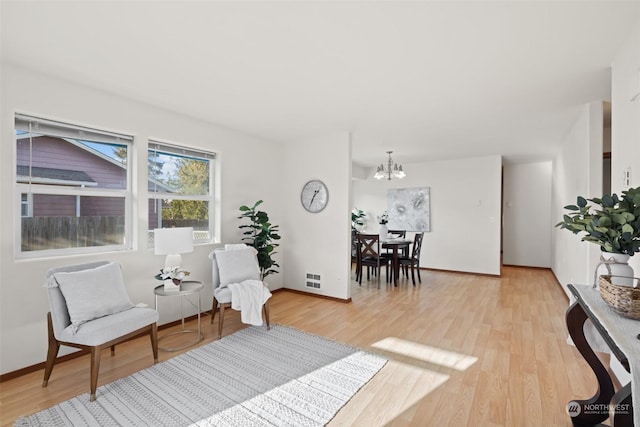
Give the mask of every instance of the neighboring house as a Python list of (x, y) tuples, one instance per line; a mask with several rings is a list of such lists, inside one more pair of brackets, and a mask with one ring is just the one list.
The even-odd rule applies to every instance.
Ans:
[[(82, 187), (109, 188), (122, 188), (126, 179), (126, 172), (121, 162), (88, 146), (69, 139), (44, 136), (35, 136), (30, 141), (26, 138), (19, 139), (17, 146), (17, 182)], [(73, 202), (78, 196), (69, 196), (34, 194), (34, 200), (26, 200), (30, 206), (25, 209), (25, 198), (23, 195), (23, 217), (64, 216), (119, 215), (124, 211), (122, 205), (108, 198), (85, 197), (82, 204)]]
[[(125, 188), (126, 173), (124, 161), (71, 139), (42, 136), (35, 136), (30, 141), (25, 137), (18, 139), (17, 150), (17, 182), (80, 187), (108, 188)], [(84, 197), (83, 204), (75, 203), (76, 196), (69, 196), (34, 194), (30, 200), (27, 194), (23, 196), (22, 217), (89, 216), (98, 215), (102, 216), (119, 215), (124, 211), (121, 201), (102, 197)], [(149, 181), (148, 189), (154, 191), (173, 192), (166, 185), (156, 181)], [(158, 226), (158, 217), (156, 223), (151, 226)], [(154, 203), (150, 203), (151, 209)]]

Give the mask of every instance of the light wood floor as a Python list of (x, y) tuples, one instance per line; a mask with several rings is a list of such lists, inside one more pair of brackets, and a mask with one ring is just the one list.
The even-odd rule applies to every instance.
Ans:
[[(566, 344), (567, 335), (564, 320), (567, 300), (549, 270), (505, 267), (501, 278), (433, 271), (422, 271), (422, 285), (413, 287), (409, 281), (402, 280), (397, 288), (382, 283), (378, 290), (375, 282), (352, 283), (352, 303), (347, 304), (290, 292), (276, 292), (270, 303), (271, 321), (307, 331), (384, 354), (390, 361), (337, 415), (330, 426), (509, 426), (572, 426), (565, 410), (566, 401), (592, 396), (596, 386), (595, 378), (575, 348)], [(39, 371), (0, 383), (0, 413), (2, 426), (12, 425), (18, 416), (30, 414), (89, 390), (89, 356), (79, 358), (56, 365), (47, 388), (41, 388), (43, 372)], [(117, 346), (115, 358), (105, 351), (102, 357), (99, 386), (152, 365), (152, 359), (148, 337)], [(225, 319), (225, 335), (241, 328), (238, 312), (228, 310)], [(217, 321), (210, 327), (208, 316), (203, 316), (205, 343), (215, 340)], [(160, 360), (166, 360), (178, 354), (160, 351)]]

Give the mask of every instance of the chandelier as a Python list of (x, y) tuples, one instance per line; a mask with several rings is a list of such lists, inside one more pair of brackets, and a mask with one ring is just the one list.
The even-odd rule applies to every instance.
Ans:
[(386, 178), (390, 181), (392, 176), (400, 179), (405, 177), (406, 175), (403, 170), (403, 166), (396, 163), (394, 163), (391, 157), (392, 151), (387, 151), (388, 155), (388, 165), (386, 169), (382, 163), (377, 168), (374, 178), (379, 179)]

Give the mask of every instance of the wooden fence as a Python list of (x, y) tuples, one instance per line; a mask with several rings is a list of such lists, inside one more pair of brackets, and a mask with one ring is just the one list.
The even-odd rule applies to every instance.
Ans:
[[(52, 249), (91, 247), (124, 244), (125, 216), (95, 216), (73, 217), (44, 217), (22, 218), (22, 252)], [(163, 220), (163, 227), (194, 227), (194, 239), (199, 240), (205, 240), (209, 238), (209, 220), (185, 219)], [(153, 232), (149, 231), (149, 242), (152, 243)]]
[(22, 218), (22, 252), (39, 250), (71, 248), (89, 247), (124, 244), (124, 238), (125, 220), (124, 216), (100, 216), (68, 217), (44, 217)]

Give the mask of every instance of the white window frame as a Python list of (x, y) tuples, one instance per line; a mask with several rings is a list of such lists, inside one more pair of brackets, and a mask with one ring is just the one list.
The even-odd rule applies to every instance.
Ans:
[[(215, 199), (214, 195), (215, 183), (215, 166), (216, 154), (203, 150), (190, 148), (172, 143), (168, 143), (155, 139), (150, 139), (148, 143), (147, 157), (154, 151), (158, 151), (179, 156), (186, 156), (209, 161), (209, 183), (208, 194), (204, 195), (192, 195), (178, 194), (159, 191), (156, 186), (156, 191), (148, 190), (148, 199), (156, 201), (153, 206), (157, 205), (157, 200), (163, 199), (203, 201), (208, 202), (208, 236), (200, 238), (198, 231), (194, 231), (194, 244), (205, 244), (215, 242), (214, 216), (215, 218)], [(148, 247), (153, 247), (153, 233), (149, 223), (147, 223), (147, 228), (149, 236), (148, 241)], [(158, 212), (158, 224), (162, 224), (161, 212)], [(147, 171), (147, 185), (149, 186), (149, 171)]]
[[(22, 129), (32, 123), (31, 132), (41, 135), (49, 135), (62, 138), (87, 139), (93, 140), (102, 137), (104, 143), (116, 143), (127, 146), (125, 189), (97, 188), (80, 185), (50, 185), (34, 177), (18, 180), (17, 170), (16, 151), (13, 160), (14, 175), (15, 215), (14, 239), (15, 257), (19, 259), (44, 258), (80, 254), (100, 253), (114, 251), (124, 251), (132, 249), (132, 231), (134, 218), (133, 214), (131, 189), (133, 176), (132, 163), (133, 136), (95, 129), (65, 122), (60, 122), (16, 113), (14, 135), (17, 143), (17, 129)], [(22, 251), (21, 223), (22, 219), (22, 195), (27, 193), (29, 208), (29, 216), (33, 216), (33, 201), (32, 196), (35, 194), (86, 197), (84, 196), (101, 197), (112, 197), (124, 199), (124, 244), (84, 247), (48, 249), (32, 251)]]

